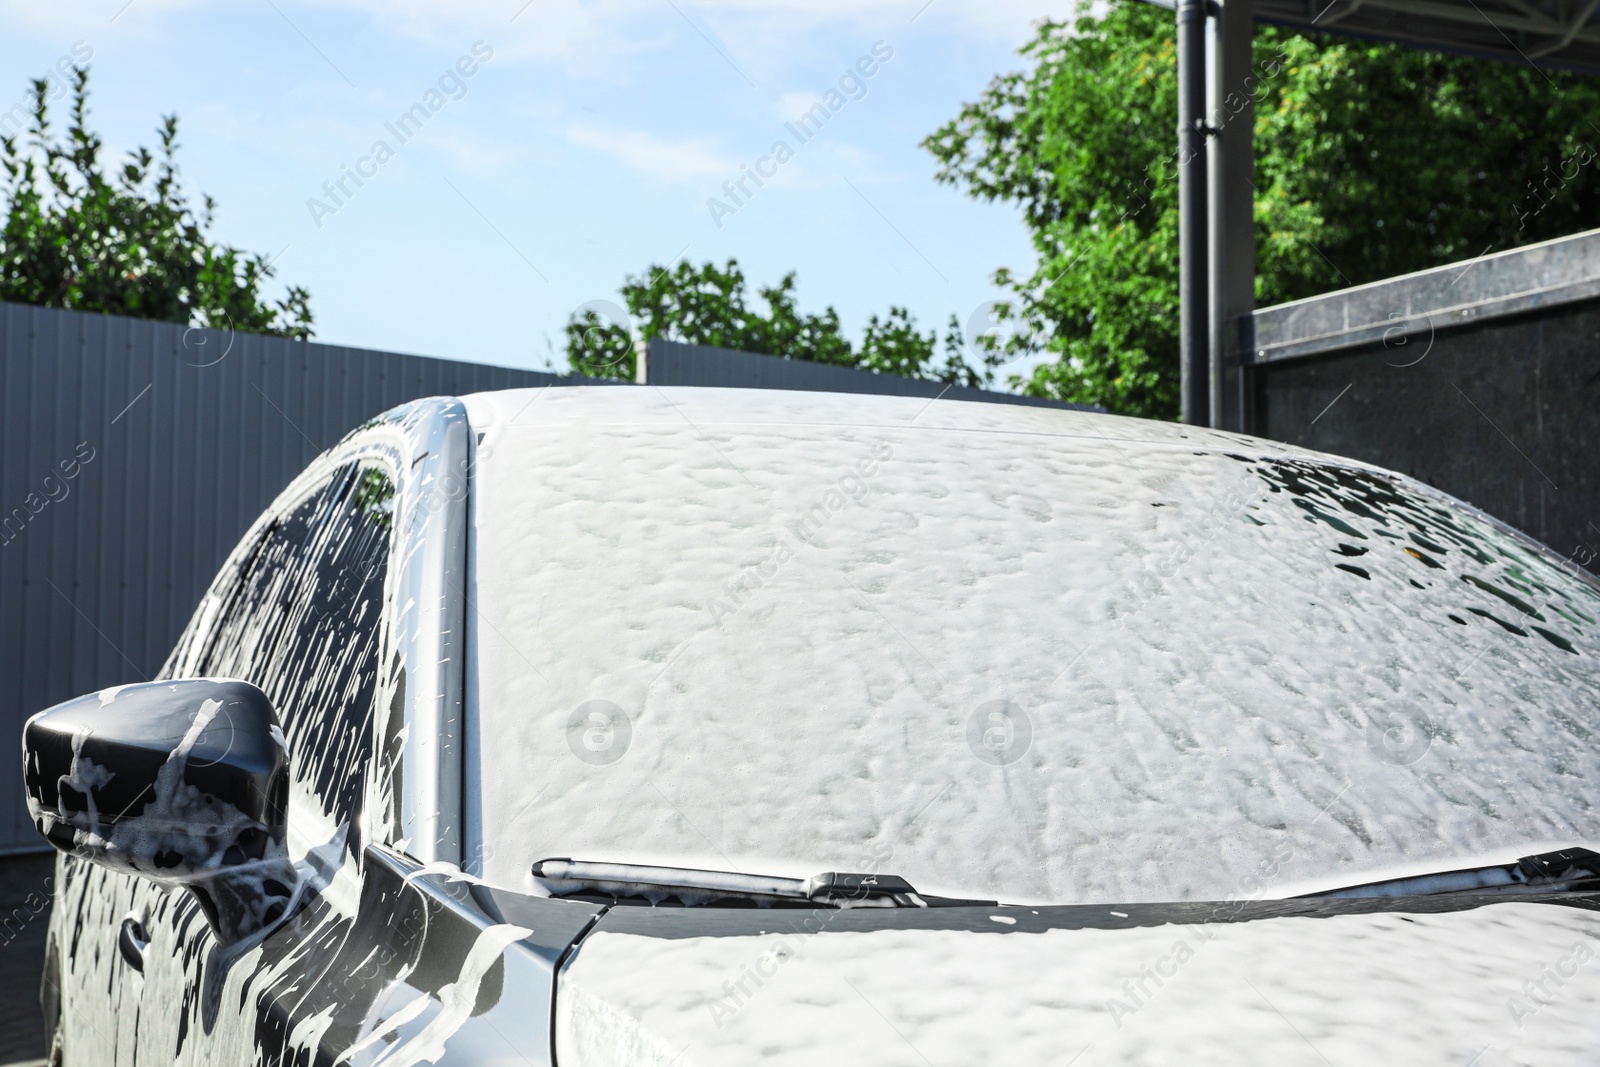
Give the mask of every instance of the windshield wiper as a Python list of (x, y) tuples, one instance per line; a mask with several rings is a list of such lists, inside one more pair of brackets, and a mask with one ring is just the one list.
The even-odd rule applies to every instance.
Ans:
[(1525, 857), (1507, 864), (1388, 879), (1317, 893), (1305, 894), (1303, 898), (1356, 898), (1422, 896), (1457, 893), (1495, 893), (1516, 894), (1600, 891), (1600, 854), (1584, 848), (1572, 848)]
[(687, 906), (725, 899), (744, 900), (760, 905), (805, 904), (845, 908), (864, 907), (994, 906), (996, 902), (933, 897), (920, 894), (902, 877), (886, 874), (826, 872), (804, 879), (721, 871), (549, 858), (534, 862), (532, 872), (555, 896), (592, 895), (621, 898), (643, 898), (654, 904), (673, 896)]

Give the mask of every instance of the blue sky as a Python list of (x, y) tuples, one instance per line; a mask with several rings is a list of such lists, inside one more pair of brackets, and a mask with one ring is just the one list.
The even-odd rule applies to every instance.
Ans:
[[(964, 0), (825, 0), (774, 4), (641, 0), (594, 4), (557, 0), (469, 0), (453, 4), (257, 0), (207, 5), (164, 0), (82, 3), (5, 3), (0, 111), (23, 99), (27, 81), (91, 51), (93, 122), (116, 156), (138, 143), (152, 144), (159, 114), (179, 113), (185, 183), (218, 199), (217, 237), (278, 258), (279, 279), (311, 289), (319, 340), (531, 368), (563, 363), (561, 328), (573, 310), (591, 301), (618, 301), (618, 283), (653, 262), (738, 258), (754, 286), (798, 270), (801, 308), (836, 307), (853, 335), (870, 313), (905, 304), (926, 330), (998, 296), (988, 279), (998, 265), (1028, 271), (1034, 258), (1014, 207), (979, 203), (933, 181), (934, 161), (916, 145), (1000, 72), (1021, 66), (1016, 52), (1042, 17), (1068, 15), (1071, 3)], [(838, 108), (804, 143), (787, 127), (820, 101)], [(427, 121), (389, 129), (416, 104)], [(782, 139), (793, 154), (779, 163), (772, 149)], [(764, 184), (744, 176), (759, 165)]]

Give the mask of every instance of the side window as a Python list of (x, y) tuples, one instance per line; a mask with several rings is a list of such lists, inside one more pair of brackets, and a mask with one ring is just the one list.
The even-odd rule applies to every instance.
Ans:
[(266, 530), (211, 624), (195, 660), (197, 675), (246, 679), (269, 694), (282, 720), (291, 754), (292, 775), (303, 790), (316, 796), (331, 821), (354, 828), (373, 747), (371, 724), (378, 669), (383, 590), (390, 555), (394, 488), (386, 473), (372, 466), (349, 466), (342, 470)]

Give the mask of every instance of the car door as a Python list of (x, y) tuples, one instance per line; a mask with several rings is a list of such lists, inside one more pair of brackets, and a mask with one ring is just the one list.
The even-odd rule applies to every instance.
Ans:
[[(280, 1061), (282, 1051), (294, 1045), (316, 1049), (322, 1035), (302, 1010), (345, 949), (361, 908), (361, 809), (373, 752), (373, 705), (378, 688), (386, 584), (392, 551), (394, 480), (386, 466), (369, 460), (334, 464), (261, 527), (231, 578), (212, 587), (168, 667), (171, 675), (248, 679), (267, 693), (278, 710), (290, 753), (289, 850), (292, 859), (308, 861), (313, 872), (304, 903), (290, 922), (244, 951), (219, 949), (197, 903), (188, 893), (67, 859), (64, 902), (75, 923), (61, 936), (68, 1063)], [(115, 944), (126, 917), (137, 919), (147, 942), (132, 961)]]
[(189, 1032), (200, 1047), (225, 1059), (245, 1049), (280, 1052), (290, 1043), (318, 1044), (305, 1027), (304, 1003), (341, 953), (358, 918), (362, 856), (361, 809), (373, 751), (373, 705), (378, 685), (385, 586), (393, 543), (394, 480), (382, 466), (359, 462), (339, 465), (324, 482), (270, 525), (204, 639), (206, 651), (195, 658), (197, 675), (244, 678), (263, 688), (278, 710), (290, 753), (289, 847), (292, 859), (311, 857), (318, 884), (294, 921), (269, 937), (259, 952), (239, 959), (207, 949), (211, 931), (193, 922), (171, 979), (198, 1010)]

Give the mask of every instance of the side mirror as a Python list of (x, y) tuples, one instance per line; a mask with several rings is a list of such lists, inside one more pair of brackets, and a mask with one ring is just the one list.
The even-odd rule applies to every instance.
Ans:
[(288, 775), (287, 747), (270, 699), (251, 683), (228, 679), (192, 679), (123, 686), (63, 703), (32, 716), (23, 729), (24, 780), (30, 814), (38, 831), (57, 849), (108, 868), (187, 888), (198, 900), (221, 944), (232, 944), (276, 922), (290, 907), (298, 879), (285, 845)]

